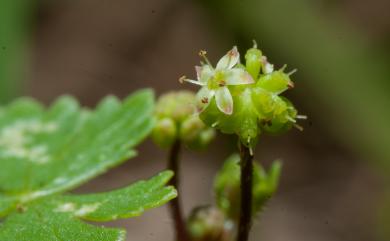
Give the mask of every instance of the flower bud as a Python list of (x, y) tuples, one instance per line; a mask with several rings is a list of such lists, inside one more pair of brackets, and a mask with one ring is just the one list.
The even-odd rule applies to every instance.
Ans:
[(152, 138), (155, 143), (162, 148), (166, 148), (171, 146), (174, 142), (176, 138), (177, 134), (177, 130), (175, 122), (171, 118), (165, 117), (166, 118), (158, 119), (156, 123), (154, 128), (152, 132)]
[(214, 130), (204, 124), (194, 112), (194, 108), (195, 94), (189, 91), (179, 91), (177, 92), (172, 92), (162, 95), (159, 99), (156, 106), (155, 113), (157, 121), (154, 129), (152, 135), (153, 140), (161, 147), (166, 148), (170, 147), (178, 138), (180, 140), (186, 145), (191, 148), (198, 149), (204, 147), (212, 140), (215, 135)]
[(272, 73), (261, 76), (259, 80), (256, 85), (257, 86), (276, 94), (279, 94), (290, 88), (294, 86), (288, 74), (284, 73), (283, 70), (273, 71)]
[(158, 119), (159, 118), (168, 117), (173, 119), (176, 123), (181, 122), (189, 116), (193, 114), (194, 110), (193, 105), (195, 96), (194, 93), (190, 91), (183, 90), (175, 92), (173, 91), (163, 95), (158, 99), (155, 112)]
[(273, 118), (268, 121), (264, 121), (260, 124), (262, 124), (262, 129), (267, 133), (275, 135), (284, 133), (290, 129), (294, 125), (296, 117), (297, 117), (297, 112), (295, 108), (290, 101), (286, 98), (282, 97), (277, 97), (279, 98), (275, 98), (275, 109), (273, 113)]
[(200, 120), (198, 116), (192, 115), (194, 116), (190, 116), (183, 121), (180, 128), (180, 138), (185, 142), (189, 142), (197, 138), (205, 127), (206, 127), (204, 123)]
[(254, 48), (249, 49), (246, 53), (245, 57), (246, 63), (246, 69), (251, 75), (256, 81), (260, 73), (260, 71), (262, 64), (261, 58), (262, 56), (262, 52), (258, 49), (254, 47)]
[(183, 121), (180, 127), (180, 138), (186, 145), (192, 149), (201, 149), (205, 147), (214, 139), (215, 135), (215, 130), (211, 128), (206, 126), (203, 122), (197, 115), (192, 115)]
[(216, 208), (215, 207), (200, 207), (193, 210), (188, 221), (188, 230), (192, 241), (229, 241), (228, 237), (230, 237), (229, 233), (232, 225), (229, 225), (229, 221), (226, 221), (223, 212)]

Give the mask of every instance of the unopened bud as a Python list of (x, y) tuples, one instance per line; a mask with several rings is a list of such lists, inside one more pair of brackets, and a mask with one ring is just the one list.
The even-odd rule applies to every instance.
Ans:
[(256, 81), (257, 79), (262, 65), (261, 56), (262, 58), (262, 53), (259, 49), (255, 48), (252, 48), (248, 50), (245, 55), (246, 65), (246, 69), (251, 75)]
[(156, 109), (155, 113), (156, 113), (157, 118), (162, 118), (167, 117), (171, 118), (176, 122), (180, 122), (182, 121), (194, 113), (194, 109), (193, 105), (195, 97), (194, 93), (187, 91), (180, 91), (176, 92), (170, 92), (161, 96), (157, 102)]
[(278, 70), (266, 75), (261, 76), (258, 82), (257, 81), (257, 86), (276, 94), (279, 94), (290, 88), (292, 88), (293, 84), (288, 74), (284, 73), (283, 70)]
[(193, 115), (185, 120), (180, 127), (180, 138), (189, 148), (194, 149), (201, 149), (205, 147), (214, 139), (215, 135), (215, 130), (211, 128), (206, 126), (203, 122), (197, 115)]
[(225, 217), (223, 213), (219, 209), (212, 207), (201, 207), (194, 209), (190, 216), (188, 223), (188, 230), (190, 234), (193, 241), (221, 241), (228, 240), (224, 237), (229, 235), (226, 233), (229, 232), (227, 228)]
[(159, 99), (156, 106), (155, 114), (157, 121), (156, 125), (152, 134), (153, 140), (161, 147), (166, 148), (171, 146), (176, 140), (181, 140), (188, 148), (199, 149), (205, 147), (215, 135), (214, 130), (204, 124), (197, 114), (194, 113), (194, 108), (195, 94), (189, 91), (180, 91), (176, 92), (172, 92), (162, 95)]
[(159, 120), (158, 119), (152, 133), (152, 137), (154, 142), (159, 146), (163, 148), (166, 148), (171, 146), (174, 142), (177, 136), (177, 128), (175, 122), (170, 118), (163, 118)]

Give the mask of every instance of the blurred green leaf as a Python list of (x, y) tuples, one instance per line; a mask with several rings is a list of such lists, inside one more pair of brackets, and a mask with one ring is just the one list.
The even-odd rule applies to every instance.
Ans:
[(109, 221), (121, 218), (127, 218), (141, 215), (146, 210), (163, 205), (170, 200), (176, 197), (176, 190), (172, 187), (164, 187), (174, 173), (167, 171), (154, 177), (147, 181), (141, 181), (128, 187), (109, 192), (96, 194), (55, 196), (40, 200), (25, 207), (25, 209), (18, 212), (13, 212), (0, 227), (0, 240), (31, 241), (75, 240), (83, 241), (87, 240), (106, 241), (125, 240), (126, 230), (98, 227), (81, 222), (77, 219), (97, 221)]
[(134, 147), (142, 141), (150, 132), (154, 124), (153, 116), (154, 102), (153, 92), (149, 90), (142, 90), (131, 95), (122, 102), (115, 97), (108, 97), (98, 104), (95, 111), (80, 108), (76, 100), (71, 97), (61, 97), (47, 110), (35, 100), (25, 98), (17, 100), (0, 109), (0, 160), (1, 164), (0, 175), (0, 216), (6, 216), (6, 220), (0, 227), (0, 240), (103, 240), (124, 240), (124, 231), (98, 228), (77, 221), (74, 217), (95, 221), (105, 221), (136, 216), (142, 214), (145, 210), (162, 205), (176, 196), (176, 191), (170, 187), (164, 187), (173, 174), (169, 172), (165, 172), (148, 181), (143, 181), (129, 187), (106, 193), (85, 195), (53, 196), (76, 187), (128, 159), (136, 155)]
[(121, 102), (114, 97), (108, 97), (99, 104), (94, 112), (80, 108), (77, 102), (71, 97), (61, 97), (47, 111), (38, 103), (29, 99), (20, 99), (3, 108), (0, 115), (0, 158), (2, 167), (0, 171), (0, 191), (12, 197), (16, 196), (21, 200), (30, 200), (43, 196), (71, 189), (135, 155), (135, 151), (131, 149), (148, 135), (154, 123), (152, 116), (153, 108), (153, 95), (150, 90), (140, 91)]

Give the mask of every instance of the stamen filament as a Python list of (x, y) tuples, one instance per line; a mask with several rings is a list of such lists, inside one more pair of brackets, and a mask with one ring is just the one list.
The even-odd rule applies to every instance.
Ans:
[(296, 70), (298, 69), (294, 69), (288, 73), (286, 74), (289, 76), (290, 76), (298, 71)]
[(257, 42), (254, 38), (252, 41), (253, 41), (253, 48), (256, 48), (257, 50), (258, 44), (257, 46)]
[(301, 119), (306, 120), (307, 118), (307, 116), (305, 115), (298, 115), (297, 114), (296, 119)]
[(303, 127), (297, 124), (294, 124), (294, 127), (300, 131), (303, 131), (305, 129)]
[(288, 115), (287, 119), (292, 122), (295, 123), (296, 123), (296, 120), (292, 118), (289, 116)]
[(199, 55), (200, 56), (204, 59), (207, 64), (212, 67), (212, 65), (210, 61), (208, 59), (206, 55), (207, 55), (207, 51), (203, 50), (200, 50)]

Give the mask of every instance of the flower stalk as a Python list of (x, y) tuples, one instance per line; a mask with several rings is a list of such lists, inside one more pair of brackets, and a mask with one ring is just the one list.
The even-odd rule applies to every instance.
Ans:
[[(182, 210), (180, 197), (176, 197), (178, 198), (172, 200), (169, 204), (170, 204), (170, 211), (174, 222), (176, 235), (175, 236), (176, 241), (190, 241), (187, 231), (186, 226), (184, 219)], [(168, 164), (168, 169), (173, 171), (176, 174), (172, 178), (168, 184), (174, 187), (178, 190), (180, 189), (180, 162), (181, 144), (180, 140), (177, 139), (172, 146), (170, 150)]]
[(238, 231), (237, 237), (237, 241), (247, 241), (249, 237), (249, 232), (251, 227), (252, 213), (252, 206), (253, 192), (252, 194), (253, 186), (253, 156), (251, 153), (250, 149), (240, 142), (239, 147), (240, 153), (241, 179), (241, 192), (240, 211)]

